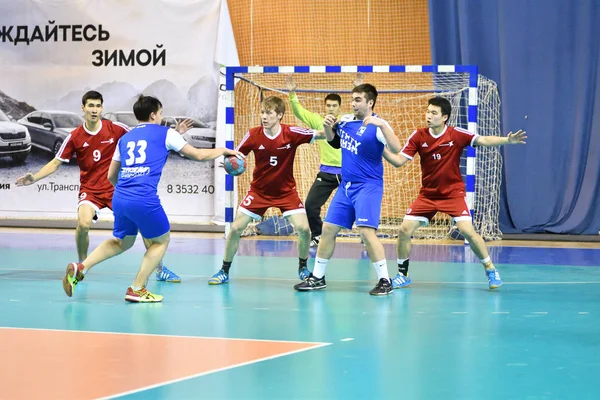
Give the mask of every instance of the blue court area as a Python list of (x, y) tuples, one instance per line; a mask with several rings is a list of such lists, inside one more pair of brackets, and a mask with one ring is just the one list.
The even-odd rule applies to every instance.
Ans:
[[(263, 359), (134, 390), (117, 397), (131, 399), (466, 399), (600, 399), (600, 267), (600, 249), (507, 247), (490, 247), (491, 255), (506, 285), (490, 292), (482, 267), (467, 248), (461, 245), (413, 245), (410, 270), (414, 287), (396, 291), (389, 297), (368, 296), (377, 279), (360, 243), (339, 243), (327, 272), (327, 290), (309, 293), (295, 293), (297, 263), (295, 241), (243, 239), (231, 271), (231, 283), (223, 286), (207, 286), (207, 279), (220, 268), (225, 240), (180, 236), (173, 238), (165, 261), (167, 266), (183, 277), (182, 284), (150, 283), (149, 289), (165, 296), (163, 304), (130, 304), (122, 300), (137, 271), (143, 249), (140, 239), (133, 250), (94, 268), (79, 286), (73, 298), (65, 297), (61, 285), (65, 265), (75, 257), (73, 232), (56, 233), (1, 232), (0, 237), (0, 326), (60, 330), (94, 331), (318, 343), (325, 344), (308, 350)], [(390, 274), (395, 275), (395, 245), (386, 243)], [(91, 238), (91, 249), (109, 235), (96, 233)], [(167, 351), (186, 354), (186, 348), (171, 347)], [(162, 354), (165, 349), (148, 347), (148, 353)], [(226, 349), (206, 357), (225, 357)], [(202, 364), (206, 359), (190, 360)]]

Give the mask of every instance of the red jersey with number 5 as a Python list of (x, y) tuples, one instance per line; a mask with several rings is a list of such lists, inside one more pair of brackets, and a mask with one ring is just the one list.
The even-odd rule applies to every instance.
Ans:
[(412, 160), (415, 154), (419, 153), (422, 173), (422, 187), (419, 194), (431, 199), (465, 197), (465, 186), (460, 171), (460, 159), (464, 148), (470, 145), (473, 146), (478, 136), (466, 130), (447, 125), (442, 133), (435, 135), (427, 128), (420, 128), (412, 133), (400, 154)]
[(315, 132), (308, 129), (281, 124), (278, 133), (271, 137), (266, 135), (262, 126), (250, 129), (236, 149), (246, 155), (253, 151), (255, 159), (255, 167), (253, 173), (253, 179), (250, 185), (250, 189), (269, 197), (277, 198), (297, 189), (293, 173), (294, 160), (297, 147), (306, 143), (311, 143), (315, 136)]
[(108, 170), (116, 147), (119, 140), (130, 129), (125, 125), (107, 120), (101, 120), (101, 126), (98, 131), (94, 132), (89, 131), (84, 125), (80, 126), (71, 132), (64, 141), (59, 151), (55, 157), (61, 161), (68, 162), (74, 153), (80, 170), (80, 191), (86, 191), (92, 193), (100, 193), (113, 192), (114, 188), (107, 178)]

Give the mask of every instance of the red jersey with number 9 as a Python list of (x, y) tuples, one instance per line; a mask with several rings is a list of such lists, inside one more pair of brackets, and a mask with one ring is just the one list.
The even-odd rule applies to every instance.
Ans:
[(125, 125), (107, 120), (102, 120), (100, 129), (95, 132), (89, 131), (84, 125), (80, 126), (71, 132), (64, 141), (56, 156), (60, 161), (67, 162), (75, 155), (80, 171), (80, 192), (99, 193), (113, 192), (114, 188), (107, 178), (108, 170), (118, 141), (125, 133), (129, 131), (129, 127)]
[(271, 137), (266, 135), (262, 126), (250, 129), (236, 149), (246, 155), (253, 151), (255, 159), (255, 165), (253, 173), (253, 179), (250, 185), (250, 190), (256, 191), (264, 196), (278, 198), (296, 190), (296, 184), (293, 173), (294, 160), (297, 147), (306, 143), (311, 143), (315, 136), (315, 131), (303, 128), (281, 124), (278, 133)]

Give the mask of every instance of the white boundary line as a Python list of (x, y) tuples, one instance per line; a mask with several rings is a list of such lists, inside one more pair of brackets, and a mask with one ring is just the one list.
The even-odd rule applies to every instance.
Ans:
[(150, 390), (155, 388), (188, 380), (211, 374), (228, 370), (273, 359), (290, 355), (330, 345), (332, 343), (325, 343), (310, 348), (297, 350), (292, 351), (258, 359), (240, 363), (221, 368), (216, 369), (179, 378), (140, 388), (105, 397), (100, 398), (97, 400), (105, 400), (112, 399), (145, 391)]
[(60, 332), (79, 333), (104, 334), (124, 335), (145, 336), (160, 337), (175, 338), (198, 339), (230, 340), (239, 341), (270, 342), (292, 343), (303, 344), (313, 344), (323, 346), (330, 345), (333, 343), (323, 342), (317, 342), (295, 341), (272, 339), (253, 339), (239, 338), (217, 337), (198, 336), (180, 335), (160, 334), (146, 333), (124, 332), (100, 331), (71, 330), (67, 329), (39, 328), (18, 327), (4, 326), (0, 326), (0, 329), (11, 329), (20, 330), (41, 331)]

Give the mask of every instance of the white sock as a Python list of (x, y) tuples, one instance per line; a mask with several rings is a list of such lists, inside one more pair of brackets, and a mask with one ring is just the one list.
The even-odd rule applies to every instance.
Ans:
[(321, 278), (325, 276), (326, 268), (329, 261), (328, 259), (327, 259), (316, 257), (315, 262), (314, 268), (312, 273), (315, 277), (320, 279)]
[(387, 263), (385, 259), (373, 263), (373, 265), (376, 271), (378, 276), (378, 280), (382, 278), (388, 279), (389, 281), (389, 276), (387, 267)]
[(156, 269), (160, 271), (161, 270), (163, 269), (163, 261), (161, 260), (158, 265)]
[(402, 264), (408, 259), (403, 259), (397, 258), (397, 262), (398, 264)]
[(493, 265), (489, 256), (484, 259), (480, 259), (480, 261), (485, 268), (487, 268), (486, 264), (492, 265), (491, 266), (493, 270)]
[(132, 284), (131, 288), (135, 291), (137, 291), (141, 290), (142, 287), (140, 286), (133, 286)]

